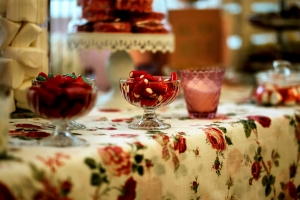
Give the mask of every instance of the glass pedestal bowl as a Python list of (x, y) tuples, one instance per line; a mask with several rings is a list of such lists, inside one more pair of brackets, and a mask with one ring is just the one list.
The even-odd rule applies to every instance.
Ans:
[(120, 86), (120, 90), (126, 101), (135, 106), (143, 109), (144, 111), (143, 116), (137, 121), (130, 123), (128, 127), (132, 129), (147, 130), (161, 130), (170, 128), (172, 125), (165, 123), (157, 118), (155, 111), (159, 108), (168, 105), (174, 101), (179, 94), (180, 86), (180, 80), (172, 80), (171, 77), (163, 76), (150, 76), (154, 78), (153, 80), (144, 79), (122, 78), (119, 80)]
[(50, 136), (39, 141), (40, 146), (54, 146), (58, 147), (79, 146), (83, 146), (88, 145), (86, 141), (73, 135), (68, 128), (69, 122), (87, 114), (94, 106), (97, 96), (97, 88), (92, 84), (81, 82), (68, 82), (58, 81), (54, 78), (39, 84), (34, 84), (27, 90), (27, 98), (29, 106), (37, 115), (54, 123), (55, 127), (54, 133)]
[[(82, 130), (86, 128), (87, 127), (83, 124), (79, 123), (74, 120), (71, 120), (69, 124), (68, 125), (67, 129), (72, 130)], [(48, 121), (50, 122), (43, 123), (41, 126), (42, 128), (47, 129), (55, 129), (55, 123), (52, 121)], [(39, 85), (44, 81), (40, 81), (36, 79), (33, 79), (32, 81), (32, 85)], [(87, 82), (88, 81), (90, 85), (95, 86), (95, 81), (93, 79), (87, 78)]]

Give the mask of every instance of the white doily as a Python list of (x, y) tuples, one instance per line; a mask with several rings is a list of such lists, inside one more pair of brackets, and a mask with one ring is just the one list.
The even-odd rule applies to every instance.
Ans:
[(131, 50), (137, 50), (141, 52), (150, 51), (154, 53), (159, 51), (164, 53), (167, 52), (173, 52), (174, 50), (175, 39), (173, 34), (123, 34), (115, 33), (111, 34), (97, 33), (75, 33), (73, 34), (68, 34), (68, 48), (71, 50), (87, 49), (106, 50), (111, 50), (112, 52), (119, 51), (124, 51), (128, 52)]

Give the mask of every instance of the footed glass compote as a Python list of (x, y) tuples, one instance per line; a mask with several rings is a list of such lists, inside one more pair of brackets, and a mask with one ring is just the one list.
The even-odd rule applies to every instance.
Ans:
[[(83, 81), (85, 80), (87, 82), (92, 86), (95, 86), (95, 81), (92, 79), (87, 78), (81, 75), (78, 76), (78, 77), (73, 73), (69, 74), (66, 74), (62, 75), (63, 79), (79, 79)], [(47, 74), (43, 72), (40, 72), (36, 78), (32, 80), (32, 85), (38, 85), (50, 78), (54, 76), (51, 74)], [(87, 127), (83, 124), (79, 123), (74, 120), (71, 120), (67, 128), (70, 130), (82, 130), (86, 128)], [(44, 123), (40, 126), (45, 129), (53, 129), (55, 128), (55, 124), (53, 121), (49, 121), (49, 122)]]
[(88, 145), (86, 141), (73, 135), (68, 127), (71, 121), (83, 116), (87, 114), (94, 106), (97, 96), (97, 90), (93, 83), (95, 80), (89, 79), (86, 81), (76, 79), (62, 78), (64, 77), (59, 75), (38, 84), (34, 84), (27, 90), (27, 98), (30, 109), (41, 117), (50, 120), (55, 126), (54, 133), (50, 136), (39, 141), (40, 146), (53, 146), (57, 147), (80, 146)]
[(137, 107), (143, 108), (144, 112), (143, 116), (137, 121), (130, 123), (128, 127), (132, 129), (151, 130), (158, 130), (167, 129), (171, 127), (171, 125), (163, 122), (157, 118), (155, 111), (159, 108), (168, 105), (174, 101), (179, 94), (180, 86), (180, 80), (177, 79), (177, 76), (174, 72), (170, 77), (164, 76), (152, 76), (148, 74), (143, 74), (141, 76), (139, 71), (136, 76), (135, 74), (136, 70), (130, 73), (130, 78), (121, 78), (119, 82), (120, 82), (120, 90), (126, 101), (133, 105)]

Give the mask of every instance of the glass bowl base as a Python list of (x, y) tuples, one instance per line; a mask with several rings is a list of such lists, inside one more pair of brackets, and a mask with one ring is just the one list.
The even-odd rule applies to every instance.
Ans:
[(136, 122), (134, 122), (128, 125), (128, 126), (130, 129), (143, 130), (162, 130), (166, 129), (171, 128), (171, 125), (163, 122), (159, 120), (155, 120), (151, 119), (152, 120), (146, 119), (148, 120), (140, 120)]
[(81, 146), (85, 146), (89, 144), (83, 139), (79, 138), (78, 138), (73, 135), (70, 133), (65, 131), (65, 132), (62, 131), (48, 137), (39, 141), (39, 145), (41, 146), (45, 146), (62, 147), (70, 147)]
[(67, 128), (69, 129), (67, 130), (82, 130), (86, 128), (87, 127), (83, 124), (77, 122), (73, 120), (71, 121), (70, 122)]
[[(83, 130), (87, 127), (85, 125), (77, 122), (73, 120), (71, 121), (70, 122), (67, 128), (69, 130)], [(42, 123), (42, 128), (47, 129), (53, 129), (55, 128), (55, 124), (51, 121), (47, 122), (43, 124)]]

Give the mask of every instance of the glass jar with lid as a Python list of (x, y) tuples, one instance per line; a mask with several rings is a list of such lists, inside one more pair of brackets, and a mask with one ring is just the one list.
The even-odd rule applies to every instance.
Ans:
[(273, 63), (273, 69), (271, 70), (263, 71), (256, 74), (255, 77), (258, 85), (255, 90), (253, 96), (254, 101), (259, 105), (270, 106), (292, 106), (300, 104), (300, 72), (295, 70), (291, 69), (291, 62), (284, 60), (274, 60)]

